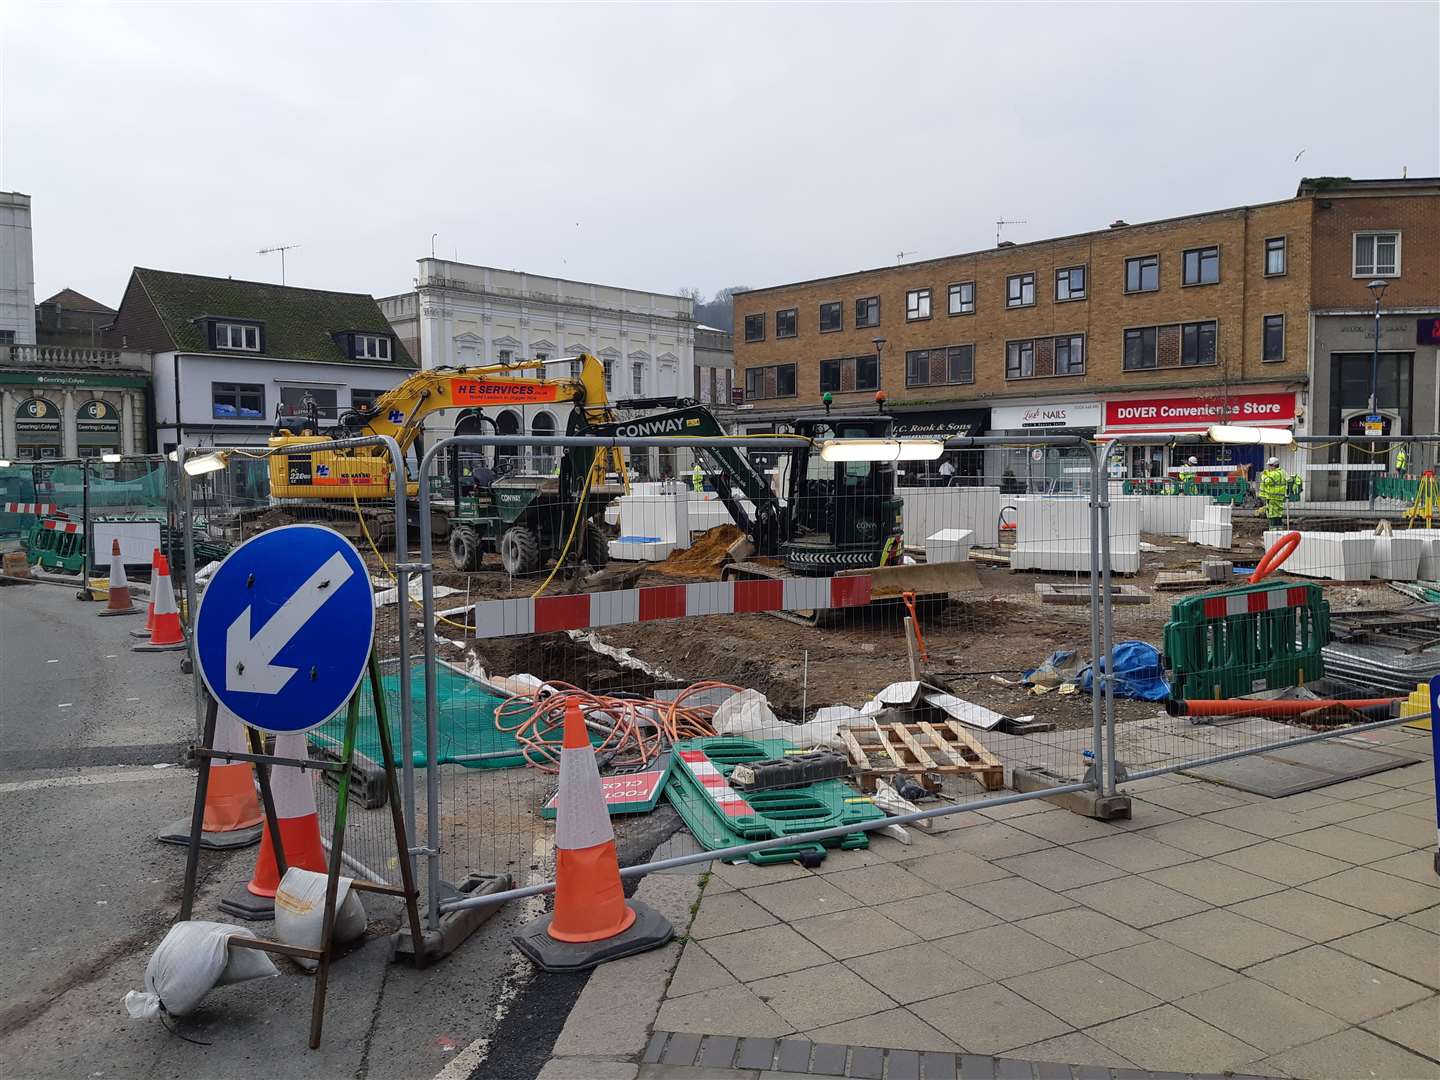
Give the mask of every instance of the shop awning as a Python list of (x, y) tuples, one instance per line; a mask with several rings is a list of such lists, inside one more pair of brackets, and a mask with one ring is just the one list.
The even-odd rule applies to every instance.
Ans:
[(893, 412), (895, 420), (895, 435), (902, 437), (937, 437), (946, 438), (976, 436), (984, 433), (989, 427), (990, 409), (954, 409), (901, 412)]

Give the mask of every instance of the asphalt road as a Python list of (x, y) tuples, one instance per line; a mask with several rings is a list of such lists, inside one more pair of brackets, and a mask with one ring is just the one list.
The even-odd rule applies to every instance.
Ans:
[[(398, 925), (398, 904), (367, 896), (371, 933), (332, 967), (324, 1043), (318, 1052), (305, 1049), (313, 980), (282, 959), (280, 978), (218, 989), (172, 1034), (155, 1021), (131, 1021), (121, 1004), (126, 990), (142, 989), (145, 964), (178, 909), (185, 850), (153, 840), (161, 826), (189, 814), (195, 773), (175, 765), (194, 728), (190, 680), (179, 672), (179, 654), (140, 654), (129, 651), (138, 618), (97, 618), (98, 605), (77, 602), (69, 588), (36, 585), (0, 587), (0, 1069), (7, 1078), (231, 1078), (281, 1077), (430, 1078), (477, 1040), (487, 1040), (531, 987), (528, 965), (516, 961), (508, 939), (513, 927), (534, 911), (516, 904), (504, 909), (448, 959), (422, 972), (388, 962), (388, 933)], [(480, 1061), (512, 1057), (541, 1062), (565, 1017), (561, 1011), (505, 1026), (502, 1043), (461, 1056), (465, 1075)], [(231, 921), (215, 907), (221, 894), (253, 869), (254, 848), (235, 853), (205, 855), (196, 917)]]

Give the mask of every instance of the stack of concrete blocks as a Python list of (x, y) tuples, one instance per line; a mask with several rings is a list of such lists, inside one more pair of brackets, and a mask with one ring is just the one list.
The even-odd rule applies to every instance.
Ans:
[(999, 517), (1002, 506), (1013, 504), (1016, 496), (1002, 496), (998, 487), (949, 486), (916, 488), (903, 487), (896, 489), (903, 500), (904, 542), (907, 547), (922, 548), (927, 538), (941, 531), (955, 529), (971, 531), (973, 545), (982, 548), (999, 547)]
[(1421, 552), (1417, 570), (1417, 580), (1432, 581), (1440, 580), (1440, 528), (1405, 529), (1404, 536), (1417, 538), (1421, 543)]
[(661, 561), (676, 550), (690, 547), (689, 492), (683, 490), (673, 493), (622, 496), (619, 500), (619, 538), (608, 543), (611, 559), (630, 561)]
[[(1086, 573), (1091, 570), (1089, 498), (1084, 496), (1038, 497), (1017, 497), (1016, 546), (1009, 555), (1011, 568)], [(1133, 575), (1140, 570), (1140, 496), (1112, 498), (1109, 512), (1111, 561), (1112, 571)]]
[[(1367, 532), (1307, 532), (1300, 532), (1301, 540), (1294, 552), (1281, 567), (1284, 573), (1342, 581), (1365, 581), (1371, 578), (1375, 552), (1375, 534)], [(1267, 530), (1262, 539), (1267, 550), (1286, 534), (1286, 530)]]
[[(729, 524), (736, 524), (725, 505), (713, 491), (696, 492), (691, 490), (690, 495), (689, 518), (691, 531), (695, 533), (703, 532), (716, 527)], [(748, 500), (740, 499), (742, 508), (753, 517), (755, 508)]]
[(1204, 506), (1203, 517), (1189, 522), (1188, 539), (1190, 543), (1213, 548), (1228, 550), (1232, 547), (1233, 530), (1232, 519), (1232, 505), (1211, 504)]
[(1191, 521), (1204, 519), (1205, 510), (1214, 503), (1210, 496), (1198, 495), (1135, 495), (1140, 501), (1140, 527), (1143, 532), (1158, 535), (1184, 537), (1189, 535)]
[(1374, 535), (1372, 574), (1375, 579), (1397, 581), (1413, 581), (1418, 578), (1422, 554), (1426, 544), (1422, 538), (1411, 536), (1405, 533), (1398, 532), (1390, 535)]
[(930, 563), (951, 563), (968, 561), (969, 555), (973, 540), (972, 530), (945, 529), (931, 535), (925, 539), (925, 562)]

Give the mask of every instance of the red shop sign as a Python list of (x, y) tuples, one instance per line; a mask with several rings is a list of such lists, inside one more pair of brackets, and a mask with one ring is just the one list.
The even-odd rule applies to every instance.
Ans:
[(1295, 419), (1296, 398), (1293, 393), (1233, 394), (1227, 397), (1174, 397), (1147, 399), (1113, 400), (1105, 402), (1105, 429), (1127, 428), (1200, 429), (1216, 423), (1241, 424), (1287, 424)]

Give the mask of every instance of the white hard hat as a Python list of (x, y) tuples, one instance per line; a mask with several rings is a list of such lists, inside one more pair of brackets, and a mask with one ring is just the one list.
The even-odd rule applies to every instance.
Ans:
[(1187, 460), (1187, 464), (1192, 465), (1197, 465), (1198, 461), (1197, 457), (1192, 455)]
[(1267, 459), (1267, 466), (1278, 467), (1280, 463), (1278, 457), (1272, 456)]

